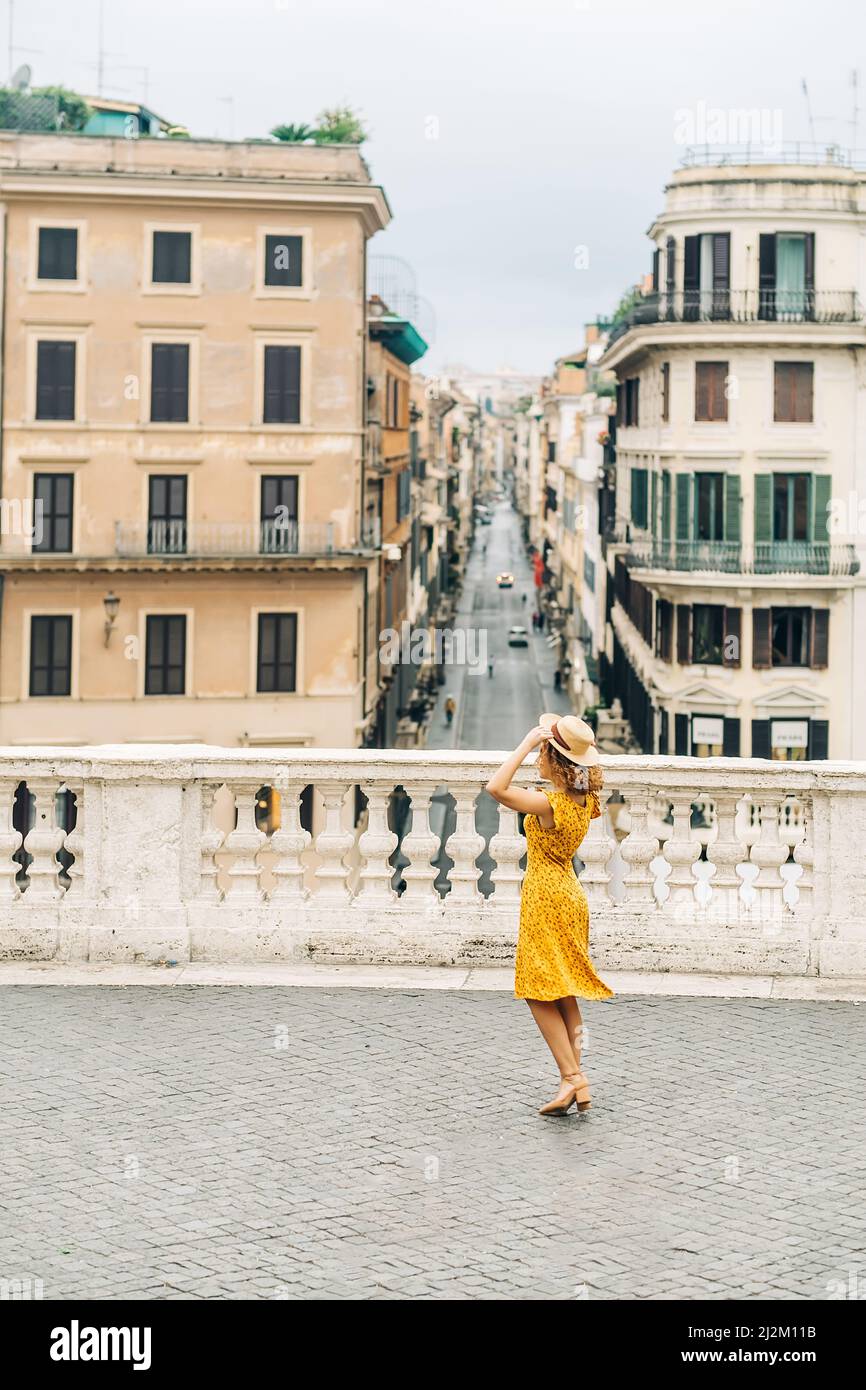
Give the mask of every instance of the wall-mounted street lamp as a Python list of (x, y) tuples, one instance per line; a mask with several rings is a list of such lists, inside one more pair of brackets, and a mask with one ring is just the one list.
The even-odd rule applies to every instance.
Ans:
[(110, 590), (104, 597), (103, 601), (106, 618), (104, 625), (104, 646), (108, 646), (113, 628), (116, 620), (120, 604), (120, 598)]

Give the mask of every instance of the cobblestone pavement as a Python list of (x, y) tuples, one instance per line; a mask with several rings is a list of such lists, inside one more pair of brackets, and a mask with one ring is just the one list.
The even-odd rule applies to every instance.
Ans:
[(827, 1299), (834, 1284), (866, 1290), (864, 1008), (847, 1003), (632, 997), (586, 1007), (592, 1042), (586, 1062), (596, 1096), (589, 1116), (543, 1120), (535, 1109), (552, 1091), (551, 1071), (527, 1010), (505, 994), (178, 986), (173, 988), (10, 986), (0, 990), (3, 1069), (0, 1278), (41, 1278), (46, 1298), (741, 1298)]

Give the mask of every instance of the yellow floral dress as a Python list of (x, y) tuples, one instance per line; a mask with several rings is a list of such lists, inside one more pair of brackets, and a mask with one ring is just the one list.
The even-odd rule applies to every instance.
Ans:
[(586, 835), (590, 820), (602, 814), (596, 795), (588, 793), (585, 806), (575, 802), (566, 792), (543, 789), (554, 813), (554, 827), (544, 830), (535, 814), (526, 814), (527, 868), (522, 887), (519, 934), (515, 966), (514, 997), (546, 1001), (569, 997), (609, 999), (614, 993), (597, 975), (588, 954), (589, 916), (586, 895), (574, 872), (572, 859)]

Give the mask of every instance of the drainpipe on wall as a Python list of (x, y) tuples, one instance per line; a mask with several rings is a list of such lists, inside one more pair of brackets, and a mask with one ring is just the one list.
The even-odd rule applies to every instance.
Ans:
[[(0, 240), (3, 244), (0, 248), (0, 322), (0, 499), (4, 491), (5, 419), (5, 370), (7, 274), (7, 233), (8, 219), (7, 210), (5, 204), (0, 210)], [(2, 616), (4, 579), (0, 574), (0, 668), (2, 668)]]

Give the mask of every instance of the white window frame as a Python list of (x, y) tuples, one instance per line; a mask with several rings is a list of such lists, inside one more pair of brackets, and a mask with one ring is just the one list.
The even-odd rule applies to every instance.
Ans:
[[(84, 219), (40, 217), (29, 219), (28, 242), (28, 265), (27, 288), (30, 293), (83, 293), (89, 289), (87, 274), (87, 223)], [(38, 277), (39, 232), (40, 228), (77, 230), (77, 259), (75, 280), (42, 279)]]
[[(312, 273), (313, 235), (311, 226), (295, 226), (283, 224), (277, 225), (259, 226), (257, 230), (255, 285), (254, 298), (296, 299), (311, 299), (314, 293)], [(299, 287), (273, 286), (265, 284), (265, 256), (266, 240), (267, 236), (287, 236), (300, 237), (302, 242), (302, 282)]]
[[(145, 222), (142, 273), (142, 293), (147, 295), (188, 296), (199, 296), (201, 292), (201, 260), (200, 239), (201, 227), (199, 223), (160, 221), (161, 222)], [(190, 234), (190, 281), (187, 285), (152, 281), (153, 251), (153, 232), (177, 232)]]

